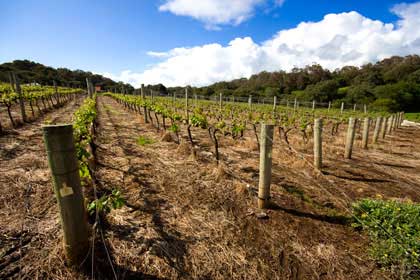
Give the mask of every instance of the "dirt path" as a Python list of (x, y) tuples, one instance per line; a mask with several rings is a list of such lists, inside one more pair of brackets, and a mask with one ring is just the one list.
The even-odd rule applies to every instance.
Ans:
[(71, 101), (62, 107), (48, 113), (36, 121), (14, 130), (8, 134), (0, 137), (0, 168), (1, 172), (0, 181), (0, 241), (0, 278), (19, 278), (23, 279), (46, 278), (44, 272), (52, 269), (48, 268), (49, 259), (54, 256), (61, 247), (56, 246), (59, 241), (60, 231), (56, 204), (45, 152), (41, 127), (44, 122), (59, 123), (70, 123), (74, 111), (78, 108), (83, 99), (79, 98), (75, 101)]
[[(367, 239), (351, 229), (332, 209), (318, 201), (305, 201), (309, 197), (306, 192), (300, 193), (300, 182), (304, 181), (315, 189), (321, 182), (315, 183), (310, 174), (289, 173), (290, 168), (275, 169), (273, 195), (277, 197), (278, 209), (268, 211), (269, 219), (260, 221), (254, 214), (256, 201), (255, 186), (258, 159), (242, 154), (239, 148), (234, 152), (222, 144), (221, 152), (228, 164), (221, 168), (217, 167), (208, 152), (211, 148), (200, 131), (194, 131), (194, 138), (204, 151), (195, 158), (191, 156), (186, 144), (161, 141), (163, 132), (159, 132), (151, 125), (145, 125), (140, 115), (127, 111), (115, 101), (106, 97), (99, 97), (99, 126), (97, 138), (98, 168), (96, 172), (100, 191), (120, 188), (127, 201), (127, 206), (110, 214), (106, 234), (106, 238), (119, 279), (155, 278), (170, 279), (368, 279), (385, 278), (366, 254)], [(141, 136), (153, 140), (151, 144), (139, 145), (136, 140)]]

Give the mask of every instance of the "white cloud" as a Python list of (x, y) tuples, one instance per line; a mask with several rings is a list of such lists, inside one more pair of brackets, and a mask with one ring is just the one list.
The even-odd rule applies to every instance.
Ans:
[(141, 83), (162, 83), (168, 86), (182, 85), (207, 85), (214, 82), (250, 76), (261, 71), (289, 70), (296, 66), (301, 67), (314, 63), (318, 63), (329, 69), (333, 69), (347, 65), (359, 66), (368, 62), (373, 62), (394, 55), (420, 54), (420, 2), (412, 4), (401, 4), (394, 7), (391, 11), (400, 17), (396, 25), (367, 18), (355, 12), (325, 15), (321, 21), (315, 22), (302, 22), (294, 28), (280, 31), (270, 39), (259, 44), (255, 42), (249, 37), (233, 39), (226, 47), (216, 43), (188, 48), (176, 48), (160, 54), (162, 60), (142, 73), (134, 73), (130, 71), (125, 71), (115, 78), (138, 86)]
[[(243, 22), (252, 16), (256, 7), (267, 0), (204, 0), (167, 0), (164, 4), (159, 7), (160, 11), (170, 12), (176, 15), (183, 16), (188, 16), (200, 21), (204, 22), (207, 29), (220, 29), (219, 25), (224, 24), (237, 25)], [(283, 0), (275, 0), (276, 5), (282, 4)]]

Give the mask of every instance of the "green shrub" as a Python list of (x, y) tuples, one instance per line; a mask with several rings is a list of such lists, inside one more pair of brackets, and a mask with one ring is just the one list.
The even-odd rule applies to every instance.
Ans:
[(137, 139), (137, 144), (141, 146), (144, 146), (149, 144), (153, 144), (155, 142), (154, 140), (149, 138), (145, 136), (139, 136)]
[(368, 199), (364, 199), (352, 205), (355, 216), (353, 227), (360, 228), (366, 230), (371, 238), (372, 244), (370, 251), (372, 255), (379, 263), (392, 269), (398, 269), (400, 274), (404, 274), (404, 277), (410, 277), (412, 272), (420, 268), (419, 264), (420, 248), (420, 204), (408, 202), (389, 201)]

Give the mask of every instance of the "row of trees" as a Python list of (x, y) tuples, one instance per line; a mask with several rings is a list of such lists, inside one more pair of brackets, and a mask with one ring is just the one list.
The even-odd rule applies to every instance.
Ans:
[[(382, 60), (374, 64), (370, 63), (360, 67), (348, 66), (332, 71), (315, 64), (304, 68), (295, 68), (290, 72), (281, 71), (273, 72), (263, 72), (253, 75), (249, 79), (245, 78), (238, 79), (227, 82), (219, 82), (206, 87), (192, 88), (194, 94), (207, 96), (221, 93), (225, 95), (242, 96), (269, 97), (276, 96), (291, 100), (295, 98), (301, 101), (311, 101), (340, 103), (353, 104), (369, 104), (376, 109), (392, 111), (420, 111), (420, 58), (417, 54), (404, 57), (396, 56)], [(182, 88), (176, 87), (163, 90), (164, 93), (182, 92)]]
[(95, 86), (101, 86), (101, 89), (121, 92), (123, 88), (127, 93), (131, 93), (135, 90), (131, 85), (114, 81), (101, 75), (91, 73), (80, 70), (70, 70), (66, 68), (57, 68), (57, 69), (27, 60), (16, 60), (12, 62), (0, 64), (0, 81), (5, 82), (9, 82), (9, 73), (12, 71), (19, 76), (20, 81), (23, 83), (37, 83), (43, 85), (52, 85), (53, 81), (57, 81), (57, 85), (76, 88), (81, 88), (86, 87), (86, 78), (88, 77)]

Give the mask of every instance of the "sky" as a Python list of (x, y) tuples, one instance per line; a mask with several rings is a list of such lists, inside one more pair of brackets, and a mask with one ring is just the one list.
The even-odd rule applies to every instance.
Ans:
[(332, 70), (347, 65), (358, 66), (394, 55), (420, 54), (420, 2), (415, 1), (373, 0), (366, 1), (356, 0), (145, 0), (71, 0), (0, 0), (0, 63), (21, 59), (27, 59), (50, 66), (84, 70), (104, 75), (115, 80), (126, 82), (138, 87), (141, 83), (148, 84), (162, 83), (167, 86), (204, 86), (219, 81), (236, 79), (264, 71), (290, 70), (294, 67), (302, 67), (315, 63)]

